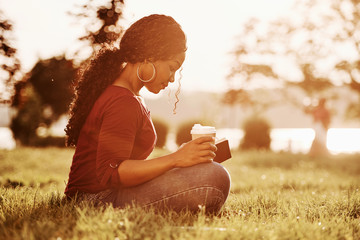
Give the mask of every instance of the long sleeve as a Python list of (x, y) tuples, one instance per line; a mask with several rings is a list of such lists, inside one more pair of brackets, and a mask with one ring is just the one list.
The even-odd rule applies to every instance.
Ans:
[(140, 99), (127, 89), (117, 86), (110, 85), (96, 101), (81, 130), (69, 175), (69, 180), (65, 192), (66, 196), (73, 196), (78, 192), (96, 193), (111, 188), (116, 188), (121, 187), (118, 171), (118, 167), (122, 161), (127, 159), (136, 160), (146, 159), (154, 148), (156, 139), (156, 134), (151, 120), (150, 113)]
[(123, 96), (114, 101), (106, 109), (105, 108), (99, 135), (98, 146), (96, 161), (96, 174), (101, 186), (112, 187), (119, 186), (119, 178), (117, 168), (122, 161), (130, 158), (139, 126), (141, 126), (142, 118), (139, 102), (134, 98), (130, 96)]

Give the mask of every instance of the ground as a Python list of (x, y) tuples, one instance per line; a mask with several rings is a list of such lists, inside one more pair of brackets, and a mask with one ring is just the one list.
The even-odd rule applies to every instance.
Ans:
[[(233, 151), (233, 158), (223, 163), (230, 173), (232, 180), (231, 193), (220, 214), (215, 216), (206, 215), (201, 207), (198, 214), (186, 212), (180, 214), (169, 212), (161, 214), (137, 208), (115, 209), (111, 207), (97, 208), (88, 204), (76, 205), (72, 202), (62, 202), (63, 193), (74, 149), (46, 148), (18, 148), (13, 150), (0, 150), (0, 239), (171, 239), (360, 239), (360, 155), (342, 155), (314, 158), (301, 154), (262, 152), (247, 152)], [(152, 156), (165, 154), (166, 150), (156, 150)]]

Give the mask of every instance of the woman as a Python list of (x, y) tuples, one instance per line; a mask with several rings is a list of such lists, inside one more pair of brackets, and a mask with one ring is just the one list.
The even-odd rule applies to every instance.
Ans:
[(160, 210), (166, 208), (178, 211), (186, 209), (195, 211), (203, 205), (208, 212), (218, 212), (229, 194), (230, 179), (226, 170), (220, 165), (212, 161), (215, 155), (216, 148), (211, 137), (202, 137), (184, 144), (175, 152), (165, 156), (152, 159), (146, 159), (155, 147), (156, 135), (149, 113), (139, 92), (144, 86), (151, 92), (156, 94), (173, 82), (175, 73), (181, 66), (185, 58), (186, 38), (179, 24), (172, 17), (161, 15), (150, 15), (139, 20), (129, 27), (121, 39), (119, 48), (111, 49), (104, 47), (80, 74), (78, 83), (75, 90), (75, 97), (70, 112), (70, 119), (65, 130), (68, 137), (67, 144), (76, 148), (65, 193), (67, 197), (93, 201), (97, 203), (109, 203), (116, 207), (123, 207), (129, 203), (144, 207), (153, 207)]

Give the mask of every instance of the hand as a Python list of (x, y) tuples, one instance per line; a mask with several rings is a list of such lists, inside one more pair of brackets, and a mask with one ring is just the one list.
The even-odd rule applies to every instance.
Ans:
[(212, 162), (216, 155), (215, 153), (217, 149), (214, 143), (214, 138), (209, 136), (204, 137), (200, 137), (183, 144), (181, 146), (177, 151), (172, 154), (172, 156), (175, 162), (175, 167), (187, 167), (195, 165), (201, 163)]

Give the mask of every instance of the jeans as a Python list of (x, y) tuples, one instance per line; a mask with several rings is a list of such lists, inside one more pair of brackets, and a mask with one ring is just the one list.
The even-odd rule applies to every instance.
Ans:
[(230, 188), (230, 176), (227, 170), (220, 164), (214, 162), (200, 164), (185, 168), (175, 168), (163, 174), (158, 177), (137, 186), (125, 188), (121, 188), (114, 190), (108, 190), (103, 194), (99, 194), (101, 203), (110, 203), (115, 207), (123, 208), (127, 205), (134, 205), (147, 208), (150, 207), (159, 210), (166, 210), (170, 209), (179, 212), (183, 210), (189, 210), (195, 212), (204, 208), (207, 213), (215, 213), (219, 211), (225, 202), (228, 196)]

